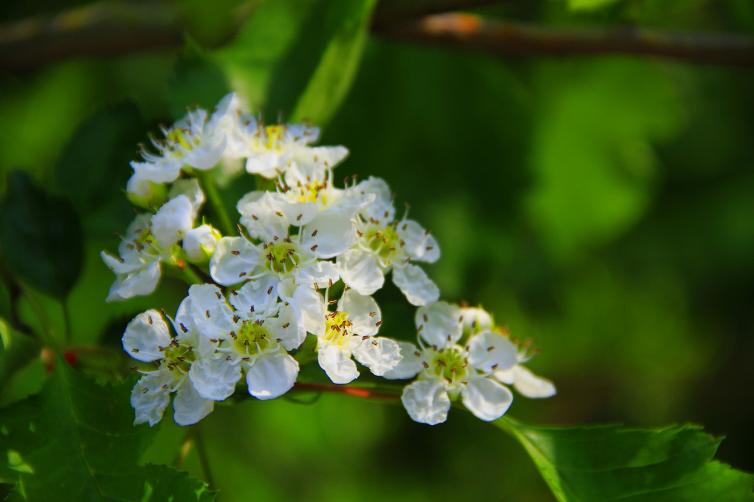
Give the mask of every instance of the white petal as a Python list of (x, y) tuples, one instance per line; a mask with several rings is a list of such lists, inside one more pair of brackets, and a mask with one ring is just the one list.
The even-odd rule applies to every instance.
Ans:
[(308, 224), (302, 228), (302, 246), (312, 252), (315, 256), (325, 259), (334, 257), (346, 251), (355, 239), (355, 232), (350, 214), (337, 211), (326, 211), (319, 214)]
[(250, 394), (259, 399), (272, 399), (281, 396), (293, 387), (299, 371), (299, 364), (292, 356), (283, 352), (270, 352), (259, 356), (247, 370), (247, 383)]
[(152, 218), (152, 232), (157, 242), (162, 249), (167, 249), (177, 242), (193, 227), (194, 213), (193, 206), (188, 198), (184, 195), (180, 195), (164, 204)]
[(270, 192), (254, 191), (248, 193), (241, 198), (237, 204), (237, 209), (241, 216), (241, 224), (245, 226), (251, 237), (267, 242), (271, 241), (275, 238), (285, 238), (288, 234), (289, 221), (285, 214), (280, 208), (275, 206), (280, 204), (278, 195)]
[(371, 337), (363, 341), (354, 349), (353, 354), (356, 360), (368, 368), (375, 375), (382, 376), (387, 372), (395, 368), (401, 362), (401, 352), (400, 347), (397, 342), (391, 339), (383, 337)]
[(185, 178), (176, 181), (172, 186), (169, 192), (168, 197), (171, 199), (177, 198), (178, 196), (183, 195), (187, 197), (191, 203), (194, 210), (194, 218), (205, 201), (205, 196), (196, 178)]
[(228, 286), (244, 281), (246, 276), (255, 268), (259, 261), (259, 256), (260, 252), (258, 248), (242, 237), (224, 237), (218, 241), (214, 254), (210, 262), (210, 274), (213, 280), (221, 285)]
[(206, 416), (213, 410), (214, 402), (201, 397), (194, 388), (189, 379), (185, 379), (179, 387), (173, 403), (174, 411), (174, 420), (177, 424), (182, 426), (195, 424)]
[(126, 260), (121, 259), (106, 252), (102, 251), (100, 255), (103, 261), (112, 272), (119, 275), (127, 274), (142, 268), (145, 264), (140, 260), (136, 259)]
[(155, 290), (161, 276), (161, 267), (159, 261), (154, 261), (137, 270), (127, 274), (117, 276), (116, 280), (111, 287), (106, 302), (125, 300), (137, 296), (141, 296), (150, 294)]
[(154, 162), (131, 162), (131, 166), (138, 178), (158, 183), (169, 183), (175, 181), (179, 176), (181, 167), (181, 163), (174, 159), (167, 159), (161, 158)]
[(461, 313), (463, 317), (463, 323), (464, 329), (473, 334), (488, 330), (492, 328), (494, 324), (493, 319), (490, 313), (483, 309), (478, 307), (461, 307)]
[(345, 291), (338, 303), (338, 310), (348, 313), (348, 319), (352, 324), (352, 332), (360, 336), (373, 336), (378, 332), (381, 321), (381, 311), (377, 303), (371, 296), (362, 295), (350, 289)]
[(496, 382), (488, 378), (484, 378), (480, 377), (471, 379), (466, 387), (462, 392), (462, 399), (464, 406), (478, 418), (485, 421), (492, 421), (502, 416), (508, 409), (512, 403), (513, 399), (513, 395), (508, 389)]
[(415, 260), (425, 261), (431, 263), (439, 260), (439, 247), (435, 239), (416, 221), (407, 219), (398, 223), (397, 228), (397, 232), (404, 243), (403, 247), (410, 257)]
[(317, 349), (319, 365), (326, 373), (332, 382), (338, 384), (346, 384), (354, 380), (359, 376), (359, 372), (354, 361), (352, 360), (349, 352), (340, 348), (337, 344), (326, 343), (318, 343)]
[(435, 425), (446, 421), (448, 413), (451, 403), (443, 381), (431, 379), (433, 380), (420, 380), (412, 383), (404, 388), (401, 398), (403, 404), (409, 415), (414, 421), (431, 425)]
[(338, 257), (336, 262), (344, 282), (347, 285), (363, 295), (371, 295), (382, 287), (384, 283), (384, 275), (378, 263), (377, 259), (372, 253), (368, 253), (359, 249), (351, 249)]
[(215, 357), (204, 357), (193, 362), (189, 371), (189, 376), (192, 383), (196, 390), (202, 398), (218, 401), (222, 401), (232, 395), (235, 389), (236, 384), (241, 377), (241, 367), (234, 361), (228, 361), (223, 354), (219, 354)]
[(436, 301), (439, 297), (439, 289), (422, 268), (412, 264), (406, 264), (408, 265), (394, 266), (392, 276), (394, 284), (402, 291), (409, 303), (416, 306), (421, 306)]
[(506, 337), (498, 333), (487, 331), (472, 336), (469, 342), (469, 362), (471, 366), (484, 372), (487, 372), (499, 369), (503, 370), (511, 368), (517, 364), (517, 349)]
[(290, 305), (281, 305), (277, 317), (269, 318), (265, 321), (265, 326), (276, 340), (283, 345), (286, 350), (293, 350), (299, 347), (306, 337), (306, 330), (302, 325), (300, 321), (300, 315), (294, 307)]
[(268, 275), (257, 279), (249, 281), (236, 291), (231, 291), (228, 298), (230, 303), (234, 306), (239, 314), (243, 318), (249, 318), (253, 315), (264, 315), (273, 308), (277, 300), (277, 286), (280, 280), (276, 277)]
[(280, 155), (274, 152), (266, 151), (250, 155), (247, 159), (245, 167), (248, 173), (257, 174), (269, 179), (276, 178), (279, 173), (279, 169), (282, 170), (282, 165), (283, 161)]
[(373, 201), (365, 208), (361, 212), (365, 219), (370, 220), (376, 220), (383, 224), (389, 223), (394, 219), (395, 211), (392, 201), (392, 195), (389, 187), (383, 179), (374, 177), (370, 177), (352, 188), (351, 190), (362, 195), (374, 195)]
[(163, 354), (161, 349), (169, 346), (171, 342), (171, 338), (168, 326), (160, 312), (153, 309), (142, 313), (129, 322), (122, 339), (123, 347), (130, 356), (140, 361), (149, 362), (163, 358)]
[(340, 277), (338, 268), (334, 263), (327, 261), (320, 261), (318, 260), (297, 270), (296, 274), (296, 278), (298, 284), (310, 286), (316, 286), (319, 288), (325, 288), (332, 284), (336, 283)]
[(514, 387), (519, 393), (528, 398), (547, 398), (556, 394), (556, 389), (554, 385), (551, 381), (536, 375), (523, 366), (519, 365), (513, 368), (514, 378)]
[(439, 301), (417, 309), (415, 316), (415, 322), (420, 335), (428, 344), (440, 347), (456, 342), (461, 336), (462, 332), (461, 317), (460, 310), (457, 306), (449, 304), (443, 301)]
[(136, 243), (146, 237), (150, 231), (152, 215), (148, 213), (143, 213), (136, 216), (127, 229), (125, 235), (118, 248), (119, 255), (127, 261), (143, 260), (142, 251), (140, 251), (141, 245), (136, 245)]
[(234, 330), (235, 326), (232, 320), (232, 313), (223, 296), (221, 291), (217, 286), (208, 284), (192, 285), (189, 289), (189, 298), (191, 299), (192, 317), (199, 334), (207, 338), (223, 338), (229, 335), (230, 331)]
[(311, 147), (299, 150), (295, 155), (295, 159), (300, 163), (309, 163), (322, 166), (328, 168), (334, 167), (348, 156), (348, 149), (342, 146), (320, 146), (318, 147)]
[(143, 375), (132, 390), (130, 402), (135, 412), (135, 417), (134, 424), (148, 423), (153, 426), (160, 421), (169, 402), (171, 392), (173, 383), (173, 377), (170, 372), (162, 370), (159, 370)]
[(305, 286), (300, 286), (295, 288), (292, 296), (285, 299), (294, 306), (300, 317), (299, 320), (302, 328), (311, 333), (318, 335), (324, 333), (325, 321), (325, 305), (323, 296), (311, 287)]
[(385, 372), (382, 376), (388, 379), (407, 379), (412, 378), (418, 374), (421, 369), (422, 365), (421, 355), (417, 347), (412, 343), (401, 341), (396, 341), (400, 349), (401, 360), (394, 368)]

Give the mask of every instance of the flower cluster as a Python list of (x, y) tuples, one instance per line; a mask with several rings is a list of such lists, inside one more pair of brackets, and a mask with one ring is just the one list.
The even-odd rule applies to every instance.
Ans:
[[(136, 163), (126, 191), (132, 202), (144, 210), (128, 228), (116, 255), (103, 252), (101, 257), (116, 276), (107, 301), (119, 301), (154, 292), (163, 272), (180, 276), (192, 283), (173, 317), (155, 309), (140, 314), (129, 323), (122, 338), (125, 351), (140, 363), (141, 377), (131, 393), (137, 423), (159, 423), (173, 395), (174, 421), (183, 425), (195, 423), (212, 411), (215, 402), (229, 399), (244, 378), (249, 394), (258, 399), (275, 399), (292, 389), (298, 378), (299, 365), (308, 361), (304, 343), (310, 336), (308, 350), (333, 384), (348, 384), (360, 376), (360, 366), (386, 379), (415, 379), (404, 388), (402, 401), (412, 420), (433, 425), (445, 421), (452, 401), (458, 399), (479, 419), (491, 421), (503, 415), (513, 400), (508, 384), (526, 397), (547, 397), (556, 393), (553, 385), (521, 366), (531, 357), (527, 346), (518, 344), (481, 309), (459, 307), (439, 300), (441, 292), (419, 264), (437, 262), (441, 253), (436, 239), (416, 221), (397, 215), (387, 182), (376, 177), (337, 187), (332, 171), (349, 153), (344, 147), (314, 146), (320, 130), (301, 124), (266, 124), (247, 113), (236, 94), (222, 100), (212, 114), (196, 109), (168, 129)], [(235, 205), (240, 216), (238, 228), (217, 228), (205, 222), (203, 208), (219, 176), (227, 174), (228, 166), (243, 166), (262, 189), (245, 194)], [(386, 274), (416, 310), (417, 344), (378, 336), (383, 314), (372, 295), (383, 287)], [(224, 210), (222, 201), (209, 199), (216, 218)]]

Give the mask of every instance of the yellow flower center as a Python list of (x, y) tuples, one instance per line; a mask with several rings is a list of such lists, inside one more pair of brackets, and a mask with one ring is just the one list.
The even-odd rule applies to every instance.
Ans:
[(238, 333), (230, 333), (233, 340), (233, 346), (236, 351), (242, 355), (253, 356), (263, 352), (271, 346), (273, 342), (273, 338), (261, 322), (253, 321), (244, 321)]
[(338, 311), (327, 314), (325, 333), (324, 339), (329, 342), (335, 343), (341, 346), (346, 343), (350, 334), (350, 328), (352, 324), (348, 319), (348, 312)]
[(196, 359), (192, 346), (184, 343), (179, 343), (173, 339), (173, 342), (168, 346), (162, 349), (163, 353), (163, 364), (167, 366), (169, 370), (175, 373), (185, 374), (189, 371), (191, 363)]
[(432, 359), (429, 367), (427, 371), (434, 375), (444, 379), (450, 383), (456, 383), (465, 380), (468, 374), (466, 355), (460, 349), (453, 347), (448, 347), (437, 352)]
[(281, 144), (281, 140), (283, 139), (285, 128), (281, 125), (272, 125), (270, 126), (266, 126), (264, 130), (265, 141), (264, 145), (267, 149), (279, 151), (282, 149)]
[(268, 243), (265, 250), (266, 263), (269, 270), (275, 273), (287, 273), (295, 268), (299, 262), (298, 250), (296, 245), (288, 239)]
[(383, 227), (374, 227), (367, 230), (364, 236), (368, 247), (379, 256), (382, 261), (386, 263), (391, 263), (401, 244), (401, 240), (394, 226), (390, 225)]

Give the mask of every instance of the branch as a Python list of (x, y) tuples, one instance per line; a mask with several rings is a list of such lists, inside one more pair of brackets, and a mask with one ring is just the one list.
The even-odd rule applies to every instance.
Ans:
[(472, 49), (499, 56), (606, 56), (611, 55), (660, 57), (691, 63), (742, 66), (754, 66), (754, 38), (718, 33), (704, 33), (684, 34), (663, 32), (626, 27), (596, 30), (572, 30), (549, 28), (510, 22), (488, 20), (476, 15), (456, 13), (429, 16), (390, 27), (380, 28), (379, 34), (387, 37), (405, 41), (444, 47)]

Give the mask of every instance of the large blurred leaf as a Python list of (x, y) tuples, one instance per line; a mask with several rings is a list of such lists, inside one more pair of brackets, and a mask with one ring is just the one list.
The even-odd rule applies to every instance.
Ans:
[[(603, 63), (579, 65), (577, 79), (574, 70), (548, 66), (541, 75), (545, 98), (533, 149), (533, 167), (539, 181), (530, 196), (529, 209), (537, 228), (553, 253), (559, 257), (570, 256), (594, 245), (602, 244), (619, 235), (639, 218), (650, 201), (657, 161), (653, 148), (653, 143), (668, 137), (678, 129), (681, 117), (681, 110), (676, 88), (668, 77), (644, 63), (623, 63)], [(550, 82), (561, 82), (554, 92)]]
[(45, 192), (32, 181), (28, 174), (20, 172), (14, 172), (9, 175), (6, 194), (0, 205), (0, 244), (9, 269), (34, 286), (54, 296), (64, 297), (75, 283), (81, 270), (83, 258), (83, 237), (80, 222), (71, 204), (66, 200)]
[[(278, 114), (299, 119), (305, 118), (320, 124), (325, 123), (332, 115), (344, 97), (351, 83), (360, 59), (366, 35), (366, 31), (375, 0), (277, 0), (263, 2), (252, 14), (233, 42), (214, 53), (204, 56), (196, 53), (193, 64), (184, 64), (178, 69), (190, 78), (176, 79), (176, 91), (172, 97), (175, 111), (197, 102), (216, 101), (224, 90), (218, 70), (223, 71), (230, 86), (245, 96), (255, 112), (262, 112), (271, 120), (278, 119)], [(198, 82), (213, 82), (211, 93), (199, 88)], [(198, 89), (197, 93), (187, 92), (191, 89)]]
[(92, 116), (81, 125), (69, 142), (57, 163), (55, 169), (55, 179), (58, 186), (62, 191), (68, 194), (71, 200), (82, 213), (98, 208), (122, 192), (129, 173), (128, 163), (135, 157), (138, 142), (144, 138), (144, 129), (137, 106), (130, 102), (124, 102), (117, 105), (105, 108)]
[(0, 453), (5, 461), (0, 467), (0, 480), (17, 482), (17, 491), (28, 501), (49, 500), (52, 493), (56, 500), (110, 500), (133, 501), (192, 500), (209, 501), (215, 497), (204, 483), (165, 466), (138, 466), (138, 460), (155, 432), (145, 425), (132, 426), (133, 412), (129, 405), (129, 386), (125, 384), (110, 388), (99, 386), (59, 361), (56, 369), (41, 394), (13, 406), (0, 414)]
[(636, 429), (617, 426), (602, 426), (563, 428), (533, 427), (505, 418), (495, 422), (499, 427), (512, 433), (526, 449), (558, 500), (562, 502), (577, 501), (581, 502), (614, 500), (629, 501), (725, 501), (730, 502), (754, 500), (752, 493), (754, 478), (750, 475), (734, 469), (713, 459), (721, 440), (703, 432), (700, 427), (691, 425), (651, 429)]
[(0, 317), (0, 394), (9, 380), (7, 379), (17, 370), (21, 368), (39, 353), (40, 347), (38, 341), (30, 336), (19, 332), (14, 329), (4, 320)]

